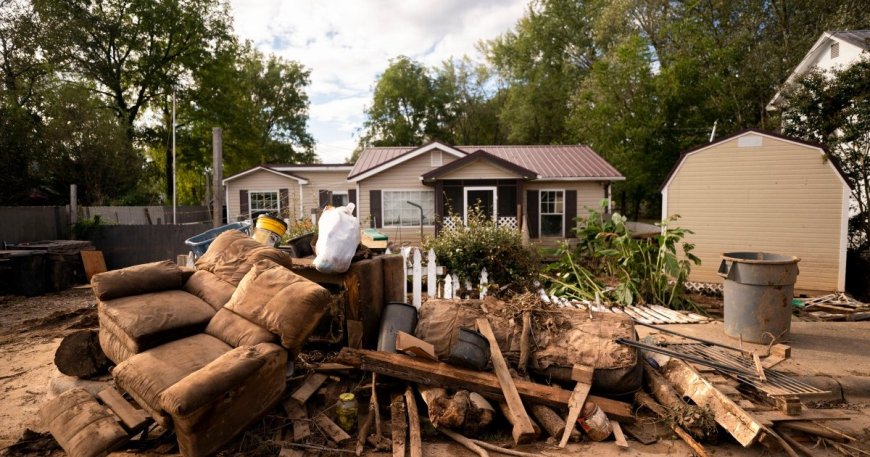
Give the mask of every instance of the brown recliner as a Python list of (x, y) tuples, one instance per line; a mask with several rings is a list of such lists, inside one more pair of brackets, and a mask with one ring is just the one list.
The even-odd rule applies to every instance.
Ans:
[(182, 455), (201, 456), (215, 452), (271, 407), (284, 392), (287, 357), (294, 357), (327, 308), (332, 296), (326, 289), (297, 275), (273, 259), (283, 260), (280, 251), (263, 246), (239, 233), (225, 232), (214, 241), (207, 252), (197, 263), (197, 271), (185, 281), (183, 271), (170, 262), (158, 262), (96, 275), (92, 282), (99, 301), (100, 341), (108, 356), (118, 364), (112, 373), (117, 385), (128, 393), (162, 425), (175, 428)]

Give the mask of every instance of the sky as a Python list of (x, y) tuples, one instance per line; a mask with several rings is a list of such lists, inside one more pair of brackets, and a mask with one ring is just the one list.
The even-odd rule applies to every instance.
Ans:
[(349, 157), (357, 143), (358, 131), (363, 124), (365, 106), (371, 102), (372, 92), (377, 77), (387, 66), (390, 59), (402, 54), (430, 66), (439, 65), (442, 61), (467, 55), (476, 60), (482, 59), (475, 47), (479, 41), (491, 39), (511, 29), (524, 13), (528, 0), (289, 0), (231, 0), (236, 32), (241, 38), (251, 40), (258, 49), (300, 62), (311, 71), (309, 129), (316, 141), (316, 152), (322, 163), (340, 163)]

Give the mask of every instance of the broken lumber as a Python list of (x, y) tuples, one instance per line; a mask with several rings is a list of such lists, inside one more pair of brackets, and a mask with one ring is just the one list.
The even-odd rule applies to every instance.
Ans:
[(571, 426), (576, 423), (591, 388), (594, 367), (578, 365), (573, 365), (571, 377), (577, 382), (569, 400), (569, 410), (566, 419), (566, 424), (559, 445), (560, 449), (566, 446), (571, 434)]
[(844, 442), (854, 441), (857, 439), (838, 430), (819, 424), (807, 421), (797, 421), (789, 422), (788, 421), (777, 424), (777, 428), (786, 428), (804, 433), (813, 435), (833, 440)]
[(306, 409), (294, 399), (290, 398), (283, 403), (283, 407), (288, 416), (292, 420), (293, 434), (293, 441), (298, 442), (302, 441), (309, 437), (311, 433)]
[(319, 373), (316, 373), (309, 376), (305, 381), (291, 396), (291, 398), (297, 401), (300, 405), (304, 405), (307, 401), (319, 388), (327, 379), (327, 375)]
[(618, 421), (610, 420), (613, 431), (613, 435), (617, 446), (624, 449), (628, 449), (629, 446)]
[(715, 420), (743, 446), (748, 447), (754, 443), (763, 431), (763, 424), (741, 408), (733, 401), (719, 391), (699, 374), (688, 364), (681, 360), (672, 358), (664, 366), (662, 370), (665, 377), (673, 386), (679, 395), (692, 399), (696, 405), (712, 409)]
[(374, 421), (374, 412), (370, 410), (367, 415), (366, 419), (359, 428), (356, 446), (355, 450), (355, 454), (357, 457), (361, 456), (364, 450), (366, 440), (372, 425)]
[[(502, 399), (502, 391), (495, 374), (465, 369), (439, 362), (429, 361), (400, 354), (344, 348), (338, 354), (335, 362), (427, 386), (435, 386), (471, 390), (491, 399)], [(525, 380), (517, 379), (515, 385), (520, 396), (531, 403), (541, 404), (559, 408), (567, 407), (571, 393), (559, 387), (540, 384)], [(635, 421), (631, 406), (627, 403), (589, 394), (586, 401), (593, 401), (609, 416), (621, 422), (631, 423)]]
[(485, 449), (494, 451), (502, 454), (509, 455), (517, 457), (540, 457), (540, 454), (529, 453), (505, 448), (483, 441), (475, 439), (470, 439), (470, 441)]
[(525, 374), (527, 370), (528, 361), (531, 350), (530, 344), (531, 328), (531, 312), (527, 310), (522, 313), (522, 327), (520, 341), (520, 352), (518, 366), (518, 372), (521, 374)]
[(659, 371), (651, 366), (646, 360), (642, 359), (644, 379), (652, 395), (659, 403), (670, 411), (678, 424), (698, 440), (714, 440), (718, 432), (713, 420), (705, 410), (695, 405), (690, 405), (683, 401), (681, 397)]
[(392, 453), (394, 457), (405, 457), (406, 439), (408, 425), (405, 407), (404, 395), (400, 393), (394, 393), (391, 398), (391, 424), (392, 446)]
[[(659, 404), (651, 397), (643, 391), (639, 391), (635, 393), (635, 401), (638, 405), (648, 409), (657, 415), (662, 419), (667, 421), (668, 413), (666, 408)], [(669, 423), (671, 429), (700, 457), (708, 457), (705, 448), (699, 443), (687, 432), (681, 427), (673, 423)]]
[(405, 353), (435, 361), (439, 360), (438, 359), (433, 345), (414, 336), (398, 330), (396, 337), (395, 347), (398, 352)]
[[(498, 404), (499, 409), (502, 413), (506, 420), (513, 426), (514, 426), (515, 419), (512, 414), (510, 408), (505, 401), (499, 401)], [(536, 438), (541, 434), (541, 430), (537, 423), (530, 418), (531, 422), (534, 432), (534, 437)]]
[(444, 428), (438, 428), (439, 432), (440, 431), (458, 443), (475, 453), (481, 457), (490, 457), (486, 450), (481, 447), (473, 441), (469, 439), (457, 432)]
[(139, 431), (148, 423), (149, 417), (140, 409), (136, 409), (128, 402), (113, 388), (108, 388), (97, 393), (97, 397), (117, 415), (121, 420), (126, 429), (131, 432)]
[[(552, 409), (543, 405), (531, 405), (529, 409), (537, 421), (546, 432), (555, 439), (561, 439), (566, 426), (566, 421), (557, 413)], [(576, 428), (574, 424), (571, 424), (570, 439), (573, 442), (579, 441), (581, 437), (580, 433)]]
[(415, 396), (410, 386), (407, 386), (404, 394), (406, 406), (408, 414), (409, 430), (410, 457), (423, 457), (421, 435), (420, 420)]
[(377, 383), (377, 374), (373, 372), (372, 374), (371, 391), (371, 409), (374, 414), (375, 419), (376, 441), (379, 442), (383, 439), (382, 430), (382, 426), (379, 407), (379, 404), (376, 387)]
[(497, 341), (489, 322), (486, 318), (480, 318), (475, 321), (479, 331), (489, 342), (491, 358), (494, 369), (513, 420), (512, 436), (515, 444), (529, 442), (534, 438), (535, 432), (530, 419), (525, 409), (507, 365), (503, 357)]
[(313, 420), (316, 425), (326, 434), (328, 438), (336, 443), (340, 443), (351, 438), (348, 434), (330, 419), (322, 412), (316, 415)]

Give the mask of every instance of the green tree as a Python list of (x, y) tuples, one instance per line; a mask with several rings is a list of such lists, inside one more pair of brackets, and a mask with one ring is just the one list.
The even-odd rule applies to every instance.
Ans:
[(505, 92), (500, 90), (494, 90), (493, 72), (484, 65), (475, 65), (467, 56), (457, 60), (447, 60), (435, 71), (446, 101), (446, 128), (448, 132), (445, 136), (445, 140), (449, 139), (455, 144), (464, 145), (503, 144), (507, 142), (507, 132), (499, 118), (499, 113), (504, 104)]
[(784, 90), (784, 107), (782, 115), (784, 133), (815, 142), (826, 144), (852, 185), (852, 200), (856, 214), (850, 219), (850, 240), (853, 248), (866, 249), (870, 244), (870, 58), (866, 57), (856, 64), (828, 75), (818, 70), (805, 74)]

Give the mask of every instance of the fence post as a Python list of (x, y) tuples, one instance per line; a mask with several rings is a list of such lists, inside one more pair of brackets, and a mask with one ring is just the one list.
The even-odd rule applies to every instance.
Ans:
[(413, 292), (412, 303), (418, 310), (421, 306), (422, 282), (422, 269), (421, 265), (422, 257), (420, 250), (415, 247), (413, 257)]
[(453, 293), (453, 298), (456, 299), (460, 298), (458, 291), (461, 287), (461, 284), (456, 273), (452, 275)]
[(480, 290), (480, 294), (479, 296), (480, 300), (483, 300), (487, 294), (488, 274), (484, 266), (480, 274), (479, 286)]
[(437, 298), (437, 287), (436, 264), (436, 256), (433, 249), (430, 249), (428, 253), (427, 260), (427, 296), (430, 298)]
[(443, 298), (448, 299), (454, 299), (453, 292), (453, 280), (451, 275), (447, 274), (444, 283)]
[(403, 302), (407, 300), (408, 290), (407, 284), (408, 276), (407, 272), (408, 266), (408, 260), (410, 248), (408, 247), (401, 247), (401, 253), (403, 257)]

